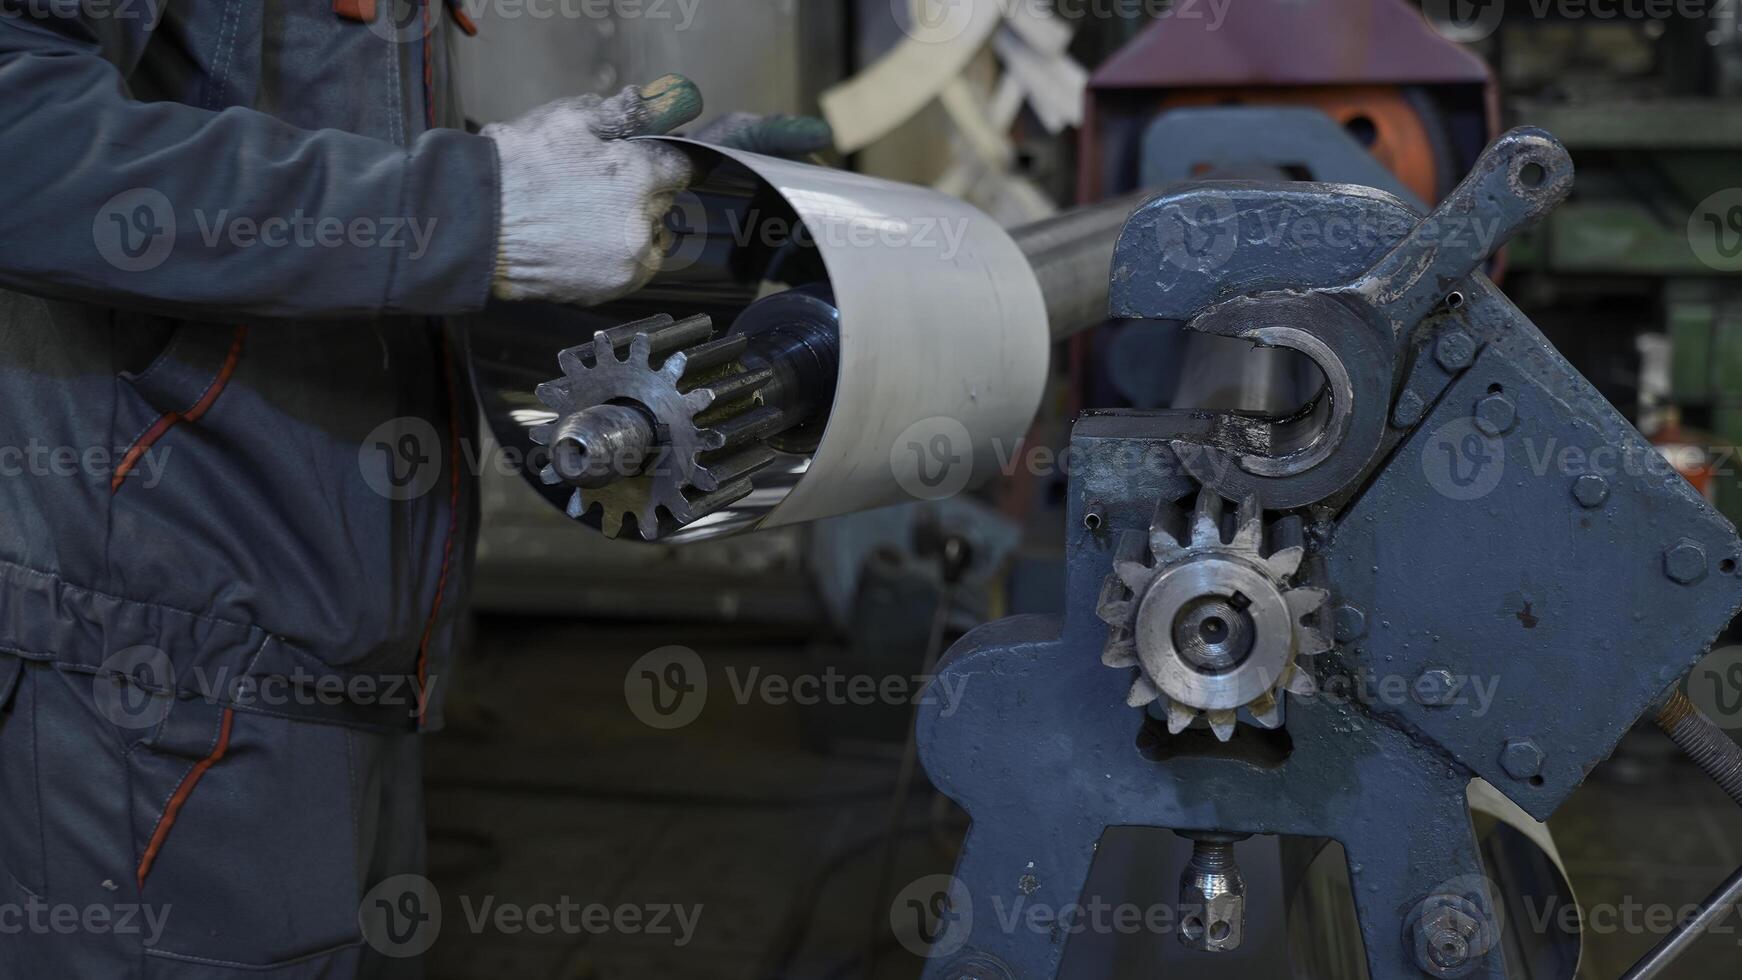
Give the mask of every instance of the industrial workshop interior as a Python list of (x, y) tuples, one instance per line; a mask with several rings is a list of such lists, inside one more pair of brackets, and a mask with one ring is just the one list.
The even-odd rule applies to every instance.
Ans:
[(1742, 2), (1705, 0), (0, 0), (0, 541), (0, 980), (1411, 980), (1735, 980), (1742, 969), (1742, 139)]

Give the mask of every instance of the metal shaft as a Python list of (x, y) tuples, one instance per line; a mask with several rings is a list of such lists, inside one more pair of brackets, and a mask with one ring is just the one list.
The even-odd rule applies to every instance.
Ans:
[(1081, 207), (1012, 230), (1010, 234), (1029, 261), (1043, 291), (1052, 340), (1059, 341), (1104, 323), (1108, 314), (1113, 253), (1128, 217), (1151, 195), (1141, 192)]
[(1742, 899), (1742, 870), (1738, 870), (1712, 895), (1705, 900), (1694, 917), (1684, 924), (1643, 957), (1623, 976), (1621, 980), (1649, 980), (1664, 975), (1667, 968), (1713, 925), (1730, 913)]

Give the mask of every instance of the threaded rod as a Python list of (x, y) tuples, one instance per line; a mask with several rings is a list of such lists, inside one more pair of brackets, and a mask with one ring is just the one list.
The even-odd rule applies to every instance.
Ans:
[(1678, 688), (1668, 699), (1657, 716), (1656, 723), (1698, 767), (1714, 780), (1738, 805), (1742, 805), (1742, 750), (1727, 733), (1702, 713)]

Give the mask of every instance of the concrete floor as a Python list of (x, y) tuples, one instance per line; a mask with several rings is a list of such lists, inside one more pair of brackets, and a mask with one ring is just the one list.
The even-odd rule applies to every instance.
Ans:
[[(455, 681), (449, 730), (430, 739), (427, 762), (431, 873), (442, 895), (443, 929), (426, 965), (434, 980), (511, 977), (558, 980), (747, 980), (860, 977), (880, 854), (896, 767), (890, 755), (824, 755), (801, 710), (791, 704), (738, 703), (726, 673), (807, 671), (804, 638), (783, 632), (707, 627), (640, 627), (526, 618), (482, 620), (475, 653)], [(1704, 778), (1664, 751), (1659, 736), (1643, 732), (1623, 746), (1631, 764), (1602, 768), (1552, 822), (1570, 873), (1589, 918), (1582, 978), (1611, 980), (1661, 937), (1643, 904), (1683, 905), (1700, 899), (1742, 861), (1742, 813)], [(647, 650), (675, 642), (702, 652), (711, 682), (705, 711), (687, 727), (663, 732), (641, 723), (625, 705), (625, 675)], [(633, 907), (646, 917), (663, 905), (701, 906), (690, 941), (628, 929), (542, 935), (466, 924), (484, 907), (555, 905), (565, 899), (579, 906)], [(900, 885), (951, 868), (959, 814), (940, 808), (941, 832), (928, 833), (934, 797), (916, 790), (891, 880)], [(1742, 914), (1675, 968), (1675, 978), (1742, 977)], [(878, 950), (877, 980), (917, 977), (921, 960), (886, 938)]]

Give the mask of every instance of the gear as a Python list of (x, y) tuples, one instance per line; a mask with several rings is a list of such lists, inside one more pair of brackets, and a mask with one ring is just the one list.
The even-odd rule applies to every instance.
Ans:
[(1316, 692), (1316, 684), (1297, 659), (1323, 653), (1333, 646), (1317, 619), (1329, 593), (1294, 583), (1306, 552), (1301, 518), (1285, 517), (1265, 527), (1256, 495), (1242, 500), (1231, 520), (1225, 520), (1223, 498), (1211, 488), (1202, 488), (1190, 512), (1176, 502), (1162, 501), (1147, 533), (1127, 532), (1121, 539), (1097, 606), (1097, 616), (1111, 627), (1102, 660), (1109, 667), (1138, 669), (1126, 702), (1134, 707), (1162, 705), (1170, 733), (1182, 732), (1202, 713), (1220, 741), (1231, 739), (1241, 708), (1260, 727), (1280, 728), (1284, 691), (1306, 696)]
[(746, 370), (741, 360), (748, 342), (741, 333), (714, 340), (712, 319), (699, 315), (681, 321), (662, 315), (596, 333), (592, 342), (561, 352), (557, 358), (564, 377), (537, 387), (537, 397), (559, 417), (530, 431), (533, 441), (552, 450), (552, 462), (539, 473), (547, 484), (571, 483), (577, 487), (567, 511), (576, 520), (598, 510), (601, 529), (610, 537), (619, 537), (628, 517), (644, 539), (653, 540), (743, 499), (754, 490), (750, 477), (773, 462), (778, 455), (760, 441), (786, 425), (782, 409), (761, 403), (761, 390), (773, 380), (770, 370)]

